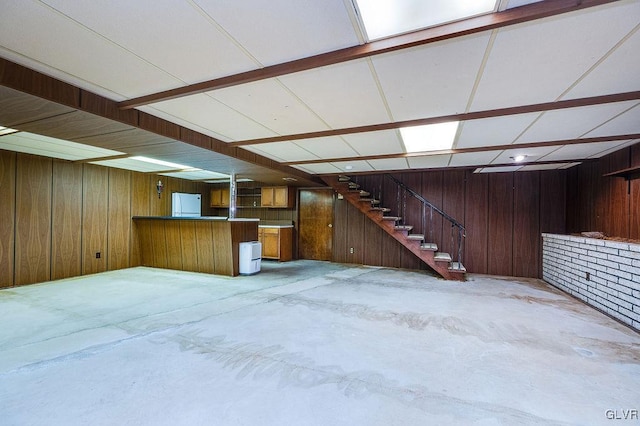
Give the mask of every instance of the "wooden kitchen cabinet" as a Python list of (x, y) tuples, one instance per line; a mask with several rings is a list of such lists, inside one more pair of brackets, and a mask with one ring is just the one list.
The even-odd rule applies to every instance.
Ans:
[(292, 259), (293, 243), (293, 227), (287, 227), (283, 228), (279, 227), (259, 227), (258, 232), (258, 238), (262, 245), (262, 258), (267, 259), (275, 259), (281, 261), (288, 261)]
[(230, 196), (230, 192), (229, 188), (215, 188), (210, 190), (210, 207), (229, 207)]
[(284, 208), (290, 208), (294, 207), (295, 201), (295, 192), (293, 189), (286, 186), (280, 187), (265, 187), (261, 188), (261, 207)]

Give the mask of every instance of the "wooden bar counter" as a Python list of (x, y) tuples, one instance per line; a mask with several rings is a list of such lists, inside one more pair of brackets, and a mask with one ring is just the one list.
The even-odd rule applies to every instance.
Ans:
[(133, 222), (135, 243), (139, 250), (142, 265), (154, 267), (235, 276), (239, 275), (239, 242), (258, 241), (258, 219), (229, 219), (222, 217), (161, 217), (133, 216)]

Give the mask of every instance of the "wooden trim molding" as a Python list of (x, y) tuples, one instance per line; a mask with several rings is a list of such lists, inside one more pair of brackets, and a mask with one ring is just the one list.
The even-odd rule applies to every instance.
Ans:
[(453, 149), (436, 151), (403, 153), (365, 156), (306, 160), (286, 162), (280, 164), (289, 166), (311, 164), (363, 160), (394, 159), (395, 158), (409, 158), (429, 155), (454, 154), (468, 153), (512, 149), (522, 149), (557, 146), (580, 144), (587, 144), (601, 142), (623, 141), (628, 140), (640, 139), (640, 133), (629, 134), (576, 139), (561, 140), (515, 144), (498, 145)]
[(120, 102), (118, 106), (122, 109), (130, 109), (144, 105), (234, 86), (326, 66), (428, 44), (535, 20), (614, 2), (620, 0), (546, 0), (519, 7), (450, 23), (398, 36), (391, 37), (363, 44), (249, 71), (176, 88), (143, 96)]
[(410, 120), (329, 130), (279, 136), (232, 142), (228, 143), (229, 146), (242, 146), (266, 143), (290, 141), (368, 132), (397, 129), (403, 127), (407, 127), (441, 123), (455, 121), (463, 121), (490, 118), (535, 112), (541, 112), (619, 102), (640, 99), (640, 91), (629, 92), (582, 98), (564, 100), (528, 105), (447, 115)]

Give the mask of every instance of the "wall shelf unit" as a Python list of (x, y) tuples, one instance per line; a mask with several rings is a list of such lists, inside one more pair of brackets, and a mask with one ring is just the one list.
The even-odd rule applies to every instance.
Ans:
[(609, 173), (603, 175), (603, 177), (621, 177), (628, 181), (631, 180), (640, 178), (640, 166), (636, 166), (634, 167), (628, 168)]

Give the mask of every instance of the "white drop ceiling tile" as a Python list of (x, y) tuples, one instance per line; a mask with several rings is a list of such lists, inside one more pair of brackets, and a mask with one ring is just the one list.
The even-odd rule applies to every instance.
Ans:
[(403, 153), (404, 149), (397, 130), (386, 130), (384, 131), (369, 132), (343, 135), (342, 137), (352, 148), (356, 150), (358, 154), (365, 156)]
[(346, 161), (342, 162), (336, 162), (330, 163), (342, 171), (346, 173), (362, 172), (369, 171), (374, 171), (373, 167), (366, 161)]
[[(3, 47), (18, 54), (23, 59), (17, 63), (38, 64), (35, 69), (49, 75), (55, 74), (61, 79), (117, 100), (146, 94), (180, 85), (180, 81), (117, 45), (39, 2), (4, 2), (0, 16), (0, 39)], [(34, 61), (24, 61), (25, 56)]]
[(504, 151), (498, 150), (493, 151), (475, 152), (469, 153), (465, 153), (453, 154), (451, 160), (449, 164), (450, 167), (471, 166), (478, 166), (482, 165), (489, 164), (493, 161), (493, 159), (500, 155)]
[(577, 12), (499, 29), (470, 110), (484, 110), (517, 105), (525, 105), (555, 100), (610, 50), (615, 44), (638, 24), (638, 2), (616, 2), (602, 7), (592, 8)]
[(194, 126), (198, 126), (206, 134), (228, 141), (251, 139), (276, 136), (276, 134), (262, 125), (205, 94), (198, 94), (156, 103), (151, 106), (138, 108), (154, 115), (161, 116), (153, 111), (159, 111), (165, 114), (161, 117), (169, 121), (178, 123), (195, 130)]
[(388, 122), (390, 119), (367, 60), (357, 60), (283, 76), (278, 79), (292, 91), (319, 116), (333, 128), (341, 128)]
[(451, 158), (451, 154), (439, 154), (435, 155), (413, 156), (407, 157), (408, 164), (411, 169), (438, 168), (447, 167), (449, 163)]
[(318, 163), (316, 164), (295, 165), (291, 167), (293, 167), (303, 171), (307, 173), (314, 174), (323, 174), (338, 173), (342, 171), (331, 163)]
[(558, 149), (558, 146), (551, 146), (549, 147), (521, 148), (517, 148), (505, 150), (497, 157), (493, 160), (491, 164), (501, 164), (512, 163), (515, 161), (510, 157), (514, 157), (518, 155), (526, 155), (526, 162), (536, 161), (536, 160), (545, 156)]
[(467, 104), (489, 40), (489, 33), (482, 33), (419, 47), (376, 56), (372, 60), (394, 120), (399, 121), (464, 112)]
[(542, 0), (511, 0), (509, 1), (508, 2), (507, 9), (509, 9), (529, 4), (539, 2)]
[(94, 158), (99, 158), (124, 154), (121, 152), (97, 147), (26, 132), (18, 132), (0, 136), (0, 149), (25, 153), (73, 161)]
[(358, 154), (338, 136), (334, 137), (326, 137), (302, 140), (296, 142), (297, 145), (320, 158), (325, 159), (353, 157)]
[(295, 134), (328, 129), (327, 125), (312, 112), (275, 79), (269, 79), (209, 92), (207, 94), (236, 111), (253, 119), (264, 126), (279, 134)]
[(72, 2), (65, 0), (45, 0), (46, 3), (78, 22), (172, 75), (187, 83), (194, 83), (257, 68), (258, 64), (241, 50), (231, 39), (215, 26), (210, 17), (188, 2), (170, 0), (140, 1), (117, 0), (105, 2)]
[(616, 141), (614, 142), (602, 142), (583, 144), (578, 144), (566, 145), (547, 155), (539, 158), (538, 161), (555, 161), (576, 160), (580, 160), (589, 158), (603, 152), (619, 146), (626, 142)]
[(466, 121), (461, 123), (461, 130), (457, 142), (454, 146), (459, 149), (464, 148), (511, 144), (541, 113), (528, 113), (508, 116), (490, 118)]
[(267, 143), (250, 146), (242, 146), (246, 149), (266, 156), (270, 158), (277, 159), (282, 162), (313, 160), (320, 158), (301, 147), (294, 142), (275, 142), (273, 143)]
[(590, 157), (591, 158), (599, 158), (629, 146), (632, 146), (639, 142), (640, 140), (632, 140), (630, 141), (626, 141), (622, 143), (619, 145), (615, 145), (611, 148), (607, 150), (598, 153)]
[(239, 43), (252, 55), (264, 65), (271, 65), (359, 44), (354, 28), (343, 0), (295, 0), (271, 0), (267, 2), (259, 0), (231, 1), (215, 1), (195, 0), (197, 4), (214, 19)]
[(240, 148), (254, 153), (268, 158), (278, 162), (282, 162), (286, 161), (282, 158), (272, 153), (268, 153), (260, 149), (261, 144), (257, 144), (259, 145), (249, 146), (241, 146)]
[[(568, 99), (635, 91), (640, 90), (640, 54), (640, 31), (637, 31), (614, 51), (601, 63), (585, 77), (562, 98)], [(637, 1), (626, 6), (635, 10), (630, 13), (635, 13), (636, 19), (640, 14), (640, 2)]]
[[(540, 117), (515, 143), (522, 143), (559, 140), (578, 138), (603, 123), (632, 107), (638, 101), (629, 101), (609, 104), (588, 106), (584, 107), (550, 111), (543, 113)], [(640, 132), (640, 125), (638, 129)]]
[(601, 126), (586, 134), (585, 137), (592, 137), (616, 135), (633, 134), (640, 133), (640, 104), (637, 104), (636, 106), (614, 118)]
[(387, 159), (381, 159), (367, 160), (373, 169), (378, 170), (401, 170), (408, 169), (409, 165), (406, 158), (391, 158)]

